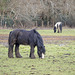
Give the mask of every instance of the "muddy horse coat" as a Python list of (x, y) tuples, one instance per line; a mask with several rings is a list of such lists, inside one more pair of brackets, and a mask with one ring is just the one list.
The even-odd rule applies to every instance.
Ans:
[(61, 33), (62, 33), (62, 22), (57, 22), (54, 26), (54, 32), (55, 34), (57, 29), (58, 31), (56, 32)]
[(35, 59), (34, 53), (34, 49), (36, 45), (37, 47), (37, 51), (39, 58), (44, 58), (45, 50), (45, 49), (41, 35), (34, 29), (30, 31), (23, 30), (17, 29), (18, 30), (14, 30), (10, 32), (8, 42), (9, 47), (8, 52), (8, 56), (9, 58), (13, 58), (13, 48), (15, 44), (15, 55), (17, 58), (21, 58), (22, 57), (19, 52), (19, 47), (21, 44), (24, 45), (30, 45), (31, 49), (30, 52), (30, 56), (29, 57), (33, 59), (34, 57)]

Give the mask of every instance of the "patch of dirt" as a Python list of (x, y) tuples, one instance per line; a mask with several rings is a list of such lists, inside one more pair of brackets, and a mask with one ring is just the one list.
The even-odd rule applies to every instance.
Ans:
[[(60, 42), (58, 41), (62, 42), (60, 41), (64, 41), (68, 40), (66, 41), (75, 40), (75, 36), (42, 36), (43, 39), (45, 43), (52, 44), (52, 43), (56, 44)], [(8, 46), (8, 36), (10, 35), (6, 34), (0, 34), (0, 44), (5, 45), (3, 46)]]
[(41, 36), (45, 39), (43, 40), (75, 40), (75, 36)]
[(75, 36), (42, 36), (45, 43), (52, 44), (58, 44), (63, 45), (70, 42), (71, 41), (75, 40)]
[(65, 44), (70, 42), (71, 41), (75, 40), (75, 36), (42, 36), (45, 43), (52, 44), (60, 44), (61, 46)]
[(0, 34), (0, 44), (5, 45), (3, 46), (8, 46), (8, 34)]

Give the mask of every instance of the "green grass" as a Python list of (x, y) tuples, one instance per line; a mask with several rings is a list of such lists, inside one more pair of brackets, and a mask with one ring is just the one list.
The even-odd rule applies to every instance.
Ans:
[(38, 30), (38, 32), (42, 35), (46, 35), (51, 36), (49, 35), (54, 36), (75, 36), (75, 29), (63, 29), (62, 33), (53, 33), (54, 31), (52, 29), (48, 30), (50, 29), (46, 30)]
[(13, 30), (9, 29), (0, 29), (0, 34), (10, 34), (8, 33)]
[(71, 43), (70, 43), (67, 45), (59, 46), (61, 45), (49, 44), (45, 44), (46, 50), (46, 54), (44, 59), (39, 59), (37, 54), (37, 50), (35, 47), (35, 53), (36, 59), (31, 59), (30, 60), (29, 55), (30, 49), (29, 51), (30, 47), (28, 46), (20, 46), (20, 52), (23, 57), (24, 58), (15, 58), (15, 55), (14, 58), (8, 58), (7, 54), (8, 52), (8, 48), (5, 47), (0, 45), (0, 49), (1, 47), (0, 52), (0, 75), (75, 75), (75, 41)]
[[(44, 30), (36, 30), (42, 35), (46, 35), (51, 36), (49, 35), (54, 36), (75, 36), (75, 29), (63, 29), (62, 33), (53, 33), (55, 32), (51, 29), (47, 29), (49, 30), (42, 29)], [(0, 34), (10, 34), (8, 33), (13, 30), (9, 29), (0, 29)], [(27, 28), (27, 30), (28, 30), (28, 29)]]
[[(69, 41), (65, 40), (67, 41), (62, 40), (64, 41), (61, 41), (57, 44), (46, 44), (45, 42), (46, 54), (44, 59), (39, 59), (37, 53), (37, 48), (35, 48), (35, 53), (36, 59), (31, 59), (29, 58), (30, 48), (29, 46), (20, 46), (20, 52), (23, 57), (24, 58), (16, 58), (15, 55), (15, 51), (14, 54), (14, 58), (8, 58), (8, 48), (4, 46), (0, 45), (0, 75), (75, 75), (75, 40), (71, 41), (71, 40)], [(63, 33), (53, 33), (53, 30), (37, 30), (41, 35), (45, 35), (48, 36), (46, 35), (59, 36), (57, 35), (62, 36), (75, 36), (75, 29), (63, 29)], [(8, 33), (12, 30), (4, 29), (2, 30), (0, 30), (0, 34), (10, 34)]]

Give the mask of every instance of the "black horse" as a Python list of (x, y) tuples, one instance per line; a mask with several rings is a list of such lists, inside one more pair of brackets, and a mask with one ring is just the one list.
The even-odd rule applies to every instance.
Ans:
[(22, 57), (19, 52), (19, 47), (21, 44), (24, 45), (30, 45), (31, 49), (30, 52), (30, 56), (29, 57), (33, 59), (35, 58), (34, 53), (34, 49), (36, 45), (37, 47), (37, 51), (39, 58), (44, 58), (45, 50), (45, 49), (41, 35), (34, 29), (30, 31), (29, 31), (18, 29), (11, 31), (9, 35), (8, 44), (9, 44), (8, 55), (9, 58), (13, 58), (13, 48), (15, 44), (15, 54), (17, 58), (21, 58)]

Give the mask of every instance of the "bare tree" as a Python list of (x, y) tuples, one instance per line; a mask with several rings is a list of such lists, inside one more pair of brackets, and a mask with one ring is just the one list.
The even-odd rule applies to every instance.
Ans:
[[(40, 24), (40, 26), (44, 26), (46, 25), (44, 24), (49, 24), (45, 26), (52, 26), (53, 26), (55, 22), (59, 21), (63, 21), (62, 22), (67, 24), (65, 25), (70, 24), (74, 24), (75, 22), (74, 23), (75, 17), (75, 12), (74, 14), (75, 6), (75, 1), (73, 0), (69, 1), (71, 0), (15, 0), (17, 1), (13, 0), (0, 0), (0, 8), (1, 20), (0, 24), (2, 24), (2, 22), (4, 14), (1, 14), (2, 11), (2, 13), (6, 12), (8, 17), (10, 17), (7, 19), (12, 19), (13, 23), (14, 22), (13, 26), (16, 26), (14, 25), (18, 26), (20, 25), (22, 27), (31, 26), (35, 25), (33, 24), (36, 23), (36, 21), (39, 21), (39, 23), (37, 22), (37, 25)], [(4, 1), (6, 2), (3, 2)]]

